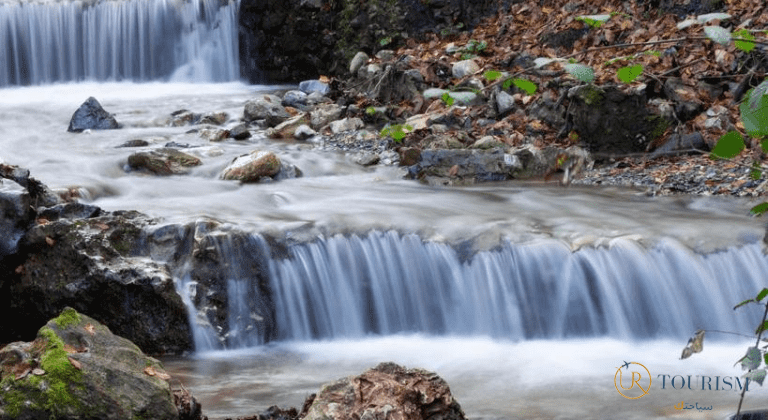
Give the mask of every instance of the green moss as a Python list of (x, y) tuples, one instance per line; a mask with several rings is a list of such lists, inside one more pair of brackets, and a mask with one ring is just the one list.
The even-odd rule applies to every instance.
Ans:
[(671, 125), (670, 121), (660, 116), (653, 115), (646, 117), (646, 119), (652, 127), (649, 134), (650, 139), (654, 139), (662, 136)]
[(64, 349), (64, 344), (54, 331), (47, 327), (42, 327), (37, 335), (46, 339), (47, 343), (45, 351), (40, 360), (40, 367), (47, 373), (41, 379), (47, 381), (48, 386), (44, 393), (44, 402), (43, 406), (55, 416), (65, 411), (67, 407), (80, 408), (81, 403), (72, 393), (72, 387), (83, 388), (83, 381), (82, 372), (74, 367), (68, 358), (68, 354)]
[(56, 318), (52, 321), (60, 328), (65, 328), (72, 325), (76, 325), (81, 322), (81, 318), (79, 313), (74, 309), (68, 307)]
[(2, 393), (2, 397), (0, 399), (2, 402), (1, 406), (6, 413), (11, 417), (16, 417), (20, 414), (28, 399), (26, 394), (14, 388), (15, 382), (12, 376), (7, 376), (0, 384), (4, 390), (9, 389)]
[(581, 89), (580, 94), (581, 99), (589, 106), (598, 106), (602, 103), (603, 97), (604, 92), (597, 87), (591, 85), (587, 85)]

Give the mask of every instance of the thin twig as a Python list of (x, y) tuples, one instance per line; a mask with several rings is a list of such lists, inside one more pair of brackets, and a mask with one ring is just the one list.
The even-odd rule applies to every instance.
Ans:
[[(747, 389), (748, 383), (749, 378), (747, 378), (745, 382), (745, 386), (742, 390), (739, 403), (737, 410), (736, 416), (733, 418), (738, 418), (739, 416), (745, 394)], [(762, 327), (764, 324), (768, 315), (768, 303), (765, 304), (765, 309), (761, 324), (759, 325)], [(755, 348), (760, 344), (760, 339), (764, 330), (760, 328), (756, 341)], [(750, 368), (750, 372), (752, 371)]]

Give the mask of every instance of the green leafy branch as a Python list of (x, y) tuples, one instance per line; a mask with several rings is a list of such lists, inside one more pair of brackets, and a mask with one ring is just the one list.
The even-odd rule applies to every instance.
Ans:
[(413, 131), (413, 126), (406, 124), (395, 124), (393, 125), (389, 125), (383, 128), (379, 134), (383, 137), (391, 137), (395, 142), (400, 143), (406, 137), (409, 132)]
[[(756, 339), (755, 345), (748, 348), (745, 356), (738, 360), (734, 365), (741, 364), (742, 370), (748, 370), (742, 377), (755, 382), (762, 386), (768, 372), (768, 354), (766, 351), (767, 346), (760, 349), (759, 347), (762, 337), (763, 333), (768, 329), (768, 301), (762, 302), (768, 295), (768, 288), (763, 288), (754, 298), (748, 299), (741, 302), (734, 307), (734, 310), (752, 303), (763, 305), (765, 308), (762, 319), (755, 331)], [(699, 353), (703, 351), (703, 342), (705, 334), (705, 330), (698, 330), (688, 342), (682, 353), (681, 359), (686, 359), (695, 353)], [(748, 381), (742, 389), (736, 415), (733, 417), (738, 419), (747, 388)], [(734, 333), (719, 331), (711, 331), (735, 334)]]

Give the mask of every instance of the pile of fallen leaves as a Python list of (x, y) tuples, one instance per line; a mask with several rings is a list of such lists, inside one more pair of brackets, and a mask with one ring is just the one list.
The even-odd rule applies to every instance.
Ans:
[[(693, 104), (699, 110), (688, 116), (676, 116), (677, 123), (670, 126), (656, 144), (662, 144), (670, 134), (700, 132), (711, 147), (721, 135), (733, 129), (746, 134), (738, 113), (738, 104), (747, 90), (764, 80), (768, 62), (764, 46), (768, 41), (768, 14), (764, 0), (733, 0), (709, 3), (716, 6), (697, 10), (691, 6), (692, 14), (681, 13), (681, 7), (666, 9), (658, 7), (660, 1), (575, 1), (522, 1), (484, 21), (471, 31), (435, 34), (420, 42), (410, 40), (396, 52), (398, 56), (408, 55), (418, 58), (419, 69), (430, 86), (445, 88), (461, 86), (467, 80), (454, 80), (447, 71), (452, 63), (471, 57), (481, 66), (473, 76), (481, 78), (486, 72), (494, 70), (535, 83), (538, 88), (536, 94), (558, 99), (563, 80), (580, 83), (562, 69), (565, 61), (554, 61), (549, 65), (538, 67), (533, 64), (536, 58), (564, 59), (589, 66), (594, 70), (594, 85), (615, 84), (630, 90), (644, 86), (649, 97)], [(531, 121), (524, 115), (513, 113), (490, 127), (474, 125), (471, 133), (475, 138), (484, 135), (484, 131), (497, 126), (514, 127), (506, 143), (516, 145), (523, 141), (523, 134), (532, 128), (542, 134), (535, 146), (553, 145), (566, 146), (572, 144), (576, 136), (564, 136), (539, 121)], [(730, 31), (743, 28), (754, 34), (758, 47), (749, 53), (739, 50), (732, 41), (724, 45), (713, 41), (705, 35), (705, 26), (721, 26)], [(619, 68), (642, 64), (642, 74), (630, 83), (624, 83), (616, 76)], [(710, 109), (718, 109), (724, 124), (707, 124)], [(696, 22), (697, 16), (714, 12), (731, 16)], [(524, 106), (532, 100), (524, 93), (517, 93), (515, 99)], [(595, 25), (589, 16), (610, 16)], [(486, 83), (485, 91), (496, 83)], [(478, 114), (470, 109), (464, 113)]]

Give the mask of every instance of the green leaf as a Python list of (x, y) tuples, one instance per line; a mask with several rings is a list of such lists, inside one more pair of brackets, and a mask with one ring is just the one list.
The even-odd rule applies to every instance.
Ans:
[(734, 310), (747, 304), (754, 302), (754, 299), (748, 299), (743, 301), (738, 304), (733, 308)]
[(757, 347), (750, 347), (748, 350), (746, 355), (737, 363), (741, 363), (742, 370), (750, 370), (757, 369), (760, 365), (762, 357), (760, 352)]
[(763, 356), (764, 363), (767, 365), (768, 365), (768, 353), (765, 353)]
[(724, 45), (728, 45), (731, 40), (731, 36), (730, 32), (726, 29), (719, 26), (705, 26), (704, 29), (705, 34), (708, 38), (717, 43)]
[(760, 216), (765, 213), (768, 212), (768, 202), (764, 202), (755, 206), (750, 209), (750, 215), (755, 216)]
[(714, 160), (720, 158), (732, 158), (738, 155), (745, 147), (744, 141), (741, 135), (736, 131), (731, 131), (720, 138), (710, 154), (710, 158)]
[(524, 79), (517, 78), (512, 81), (514, 85), (523, 90), (529, 95), (533, 95), (537, 89), (537, 85), (534, 83)]
[(768, 79), (756, 87), (748, 92), (745, 99), (739, 106), (741, 117), (746, 130), (751, 136), (759, 138), (768, 136)]
[(384, 37), (386, 38), (382, 38), (379, 42), (381, 46), (385, 46), (391, 43), (392, 42), (392, 38), (390, 37)]
[(445, 92), (441, 97), (442, 101), (446, 104), (445, 105), (449, 107), (453, 105), (455, 100), (450, 95), (447, 91), (446, 93)]
[(765, 138), (761, 140), (761, 148), (764, 153), (768, 153), (768, 138)]
[(576, 17), (576, 20), (581, 21), (593, 28), (599, 28), (602, 24), (606, 22), (611, 18), (611, 14), (605, 14), (603, 15), (588, 15), (580, 16)]
[(488, 82), (492, 82), (496, 80), (501, 77), (503, 76), (502, 72), (495, 70), (490, 70), (485, 72), (483, 76)]
[(508, 90), (511, 87), (513, 83), (513, 79), (506, 79), (502, 85), (502, 89), (504, 90)]
[(749, 42), (755, 39), (753, 35), (749, 31), (745, 29), (741, 29), (734, 32), (733, 35), (736, 38), (740, 38), (744, 40), (735, 40), (735, 46), (739, 49), (748, 53), (755, 47), (755, 42)]
[(590, 67), (582, 64), (574, 63), (564, 65), (565, 70), (574, 77), (586, 83), (590, 83), (595, 79), (594, 70)]
[(762, 176), (762, 169), (759, 163), (757, 162), (753, 162), (750, 172), (750, 175), (751, 179), (755, 180), (759, 180)]
[(757, 382), (761, 387), (766, 376), (766, 370), (764, 369), (757, 369), (759, 370), (754, 370), (742, 376), (752, 381)]
[(758, 294), (756, 298), (756, 301), (759, 302), (768, 295), (768, 288), (763, 288)]
[(758, 326), (755, 332), (755, 334), (759, 334), (767, 329), (768, 329), (768, 320), (767, 320), (762, 323), (762, 324)]
[(643, 71), (643, 66), (640, 64), (635, 64), (637, 65), (623, 67), (618, 70), (617, 73), (618, 78), (623, 82), (628, 84), (635, 80)]

